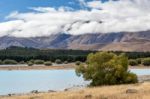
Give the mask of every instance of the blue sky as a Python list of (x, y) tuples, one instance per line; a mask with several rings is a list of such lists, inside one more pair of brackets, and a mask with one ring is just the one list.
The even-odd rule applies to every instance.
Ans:
[[(56, 8), (62, 6), (66, 6), (71, 7), (75, 9), (82, 9), (82, 7), (80, 5), (79, 0), (0, 0), (0, 21), (5, 21), (3, 20), (5, 16), (6, 16), (10, 13), (14, 11), (24, 12), (28, 12), (31, 10), (27, 8), (32, 7), (54, 7)], [(85, 0), (85, 1), (89, 2), (87, 1), (93, 1), (91, 0)], [(103, 1), (108, 1), (106, 0), (100, 0)]]

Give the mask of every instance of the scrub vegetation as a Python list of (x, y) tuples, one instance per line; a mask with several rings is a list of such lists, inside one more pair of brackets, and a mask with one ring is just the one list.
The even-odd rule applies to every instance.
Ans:
[(138, 82), (136, 74), (134, 74), (128, 71), (128, 59), (125, 55), (125, 54), (116, 55), (116, 54), (109, 52), (98, 52), (94, 54), (93, 53), (88, 55), (87, 60), (87, 65), (85, 65), (81, 64), (80, 66), (76, 67), (76, 74), (79, 76), (83, 75), (83, 77), (86, 81), (87, 80), (91, 81), (91, 86), (109, 85), (121, 84), (125, 84), (136, 83)]

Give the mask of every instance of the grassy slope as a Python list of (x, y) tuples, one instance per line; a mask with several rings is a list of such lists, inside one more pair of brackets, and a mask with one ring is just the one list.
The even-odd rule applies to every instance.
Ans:
[[(145, 83), (130, 85), (125, 85), (111, 86), (107, 86), (91, 88), (87, 88), (80, 90), (69, 91), (63, 92), (46, 93), (32, 94), (20, 96), (3, 97), (2, 99), (150, 99), (150, 82), (145, 82)], [(128, 93), (127, 95), (126, 90), (129, 89), (135, 89), (139, 91), (136, 93)], [(91, 94), (91, 98), (87, 96), (90, 96)]]

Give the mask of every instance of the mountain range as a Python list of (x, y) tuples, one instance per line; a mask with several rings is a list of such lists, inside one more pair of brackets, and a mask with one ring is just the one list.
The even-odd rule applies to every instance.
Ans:
[(63, 33), (57, 34), (53, 34), (49, 36), (43, 37), (32, 37), (28, 38), (14, 37), (6, 36), (0, 37), (0, 49), (4, 49), (11, 46), (30, 47), (42, 49), (50, 49), (48, 48), (55, 49), (71, 49), (90, 50), (96, 50), (115, 51), (150, 51), (150, 31), (144, 31), (140, 32), (135, 32), (137, 33), (130, 32), (112, 33), (96, 33), (77, 35), (72, 35)]

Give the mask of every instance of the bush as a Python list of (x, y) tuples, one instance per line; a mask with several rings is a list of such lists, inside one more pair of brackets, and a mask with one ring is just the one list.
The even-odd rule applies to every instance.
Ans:
[(64, 61), (64, 64), (68, 64), (68, 61)]
[(35, 59), (34, 64), (44, 64), (44, 61), (42, 60), (36, 60)]
[(31, 62), (26, 63), (29, 65), (27, 66), (31, 66), (35, 65)]
[(48, 66), (52, 66), (52, 62), (51, 61), (47, 61), (43, 63), (45, 64), (43, 65)]
[(3, 63), (1, 59), (0, 61), (0, 65), (4, 64)]
[(55, 62), (57, 64), (61, 64), (62, 62), (60, 59), (56, 59)]
[(79, 65), (82, 63), (79, 61), (78, 61), (74, 64)]
[(145, 66), (150, 66), (150, 58), (145, 58), (144, 60), (143, 58), (142, 64)]
[(137, 83), (138, 82), (137, 79), (137, 75), (133, 73), (128, 72), (125, 77), (125, 82), (123, 82), (127, 84), (130, 83)]
[(31, 62), (34, 63), (34, 60), (32, 59), (29, 61), (27, 62)]
[(3, 61), (3, 64), (17, 64), (17, 61), (8, 59), (7, 59)]
[(83, 78), (86, 80), (90, 80), (91, 82), (91, 86), (107, 85), (122, 84), (134, 83), (138, 82), (137, 77), (135, 74), (129, 72), (128, 69), (128, 59), (125, 55), (125, 54), (116, 55), (112, 53), (106, 52), (98, 52), (94, 54), (89, 54), (87, 58), (88, 65), (84, 65), (82, 64), (77, 67), (76, 68), (76, 74), (79, 76), (83, 75)]
[(138, 65), (138, 61), (136, 60), (132, 60), (134, 59), (130, 60), (129, 61), (129, 65), (133, 66), (137, 66)]
[(135, 60), (138, 62), (136, 63), (141, 64), (142, 63), (142, 59), (140, 58), (139, 58)]
[(20, 61), (19, 64), (25, 64), (25, 62), (24, 61)]

